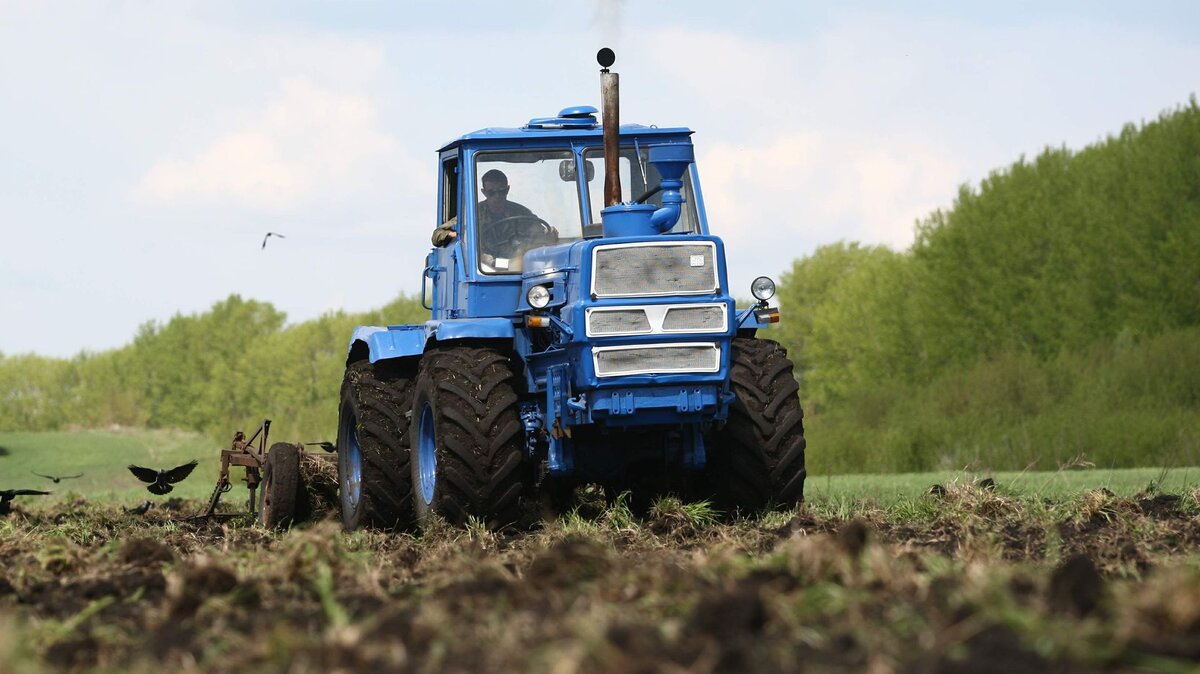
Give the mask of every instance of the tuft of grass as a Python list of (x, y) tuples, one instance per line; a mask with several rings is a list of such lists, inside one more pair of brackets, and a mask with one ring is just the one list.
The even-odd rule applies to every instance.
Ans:
[(629, 503), (631, 496), (630, 492), (626, 491), (618, 494), (606, 508), (600, 518), (601, 522), (610, 529), (615, 531), (630, 530), (637, 530), (640, 526), (640, 522), (631, 509)]
[(332, 570), (326, 562), (318, 562), (316, 569), (316, 573), (312, 581), (312, 587), (317, 594), (328, 626), (334, 630), (341, 630), (349, 624), (350, 620), (345, 610), (337, 600), (334, 578)]
[(684, 522), (696, 528), (708, 527), (717, 524), (722, 514), (707, 500), (692, 502), (684, 502), (677, 497), (668, 495), (657, 498), (651, 506), (649, 513), (650, 519), (676, 520)]
[(72, 634), (93, 617), (116, 602), (117, 598), (113, 596), (106, 596), (95, 599), (77, 613), (48, 630), (45, 634), (46, 643), (58, 641)]

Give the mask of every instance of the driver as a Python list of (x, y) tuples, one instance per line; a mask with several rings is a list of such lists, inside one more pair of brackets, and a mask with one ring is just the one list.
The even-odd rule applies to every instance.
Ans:
[(476, 214), (477, 224), (482, 228), (492, 223), (502, 219), (518, 216), (533, 216), (532, 211), (521, 204), (508, 200), (507, 196), (510, 188), (506, 175), (498, 169), (492, 169), (484, 173), (481, 181), (483, 194), (485, 199), (477, 204)]
[[(540, 219), (528, 208), (507, 198), (510, 187), (506, 175), (498, 169), (491, 169), (483, 174), (481, 181), (484, 200), (476, 204), (476, 221), (481, 251), (481, 262), (491, 267), (500, 262), (499, 268), (506, 268), (532, 244), (552, 243), (558, 240), (558, 231)], [(432, 241), (435, 246), (443, 246), (457, 240), (457, 218), (452, 218), (434, 231)]]
[(507, 198), (510, 187), (506, 175), (498, 169), (491, 169), (483, 174), (481, 181), (484, 200), (476, 205), (477, 229), (484, 263), (493, 266), (498, 258), (519, 258), (530, 243), (557, 241), (557, 230), (541, 221), (530, 209)]
[[(506, 199), (510, 188), (506, 175), (498, 169), (491, 169), (484, 174), (481, 181), (485, 199), (476, 205), (476, 220), (483, 247), (491, 252), (506, 243), (493, 233), (488, 225), (509, 218), (516, 218), (519, 222), (535, 218), (531, 210), (520, 204)], [(436, 229), (433, 236), (433, 245), (440, 246), (448, 244), (457, 239), (457, 233), (453, 228), (458, 223), (455, 216)]]

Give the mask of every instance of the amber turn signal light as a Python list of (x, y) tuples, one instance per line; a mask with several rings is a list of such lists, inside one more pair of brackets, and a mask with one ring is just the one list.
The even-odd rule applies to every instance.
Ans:
[(772, 308), (768, 309), (755, 310), (755, 318), (762, 323), (778, 323), (780, 320), (780, 314), (778, 308)]

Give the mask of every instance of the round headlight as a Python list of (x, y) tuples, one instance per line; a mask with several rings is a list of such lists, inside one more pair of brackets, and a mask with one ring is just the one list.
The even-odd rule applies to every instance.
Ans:
[(527, 300), (530, 306), (536, 309), (541, 309), (546, 307), (551, 299), (551, 295), (548, 289), (542, 285), (534, 285), (527, 292)]
[(776, 290), (775, 283), (768, 277), (762, 276), (755, 279), (751, 285), (751, 291), (753, 296), (760, 301), (766, 301), (773, 297)]

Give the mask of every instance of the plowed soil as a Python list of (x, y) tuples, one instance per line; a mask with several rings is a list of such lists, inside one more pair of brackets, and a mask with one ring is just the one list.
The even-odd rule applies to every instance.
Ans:
[(1200, 519), (1195, 495), (1144, 495), (1126, 499), (1099, 490), (1054, 503), (969, 486), (884, 509), (865, 504), (816, 504), (748, 519), (722, 518), (668, 500), (638, 516), (617, 501), (516, 532), (440, 527), (422, 535), (343, 532), (330, 520), (280, 533), (262, 530), (246, 520), (178, 521), (181, 513), (157, 507), (144, 516), (80, 502), (33, 513), (16, 512), (0, 522), (0, 671), (390, 672), (740, 672), (869, 671), (873, 672), (1188, 671), (1200, 665)]

